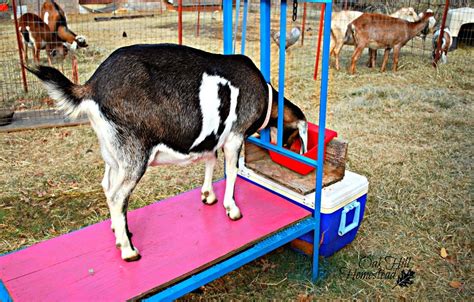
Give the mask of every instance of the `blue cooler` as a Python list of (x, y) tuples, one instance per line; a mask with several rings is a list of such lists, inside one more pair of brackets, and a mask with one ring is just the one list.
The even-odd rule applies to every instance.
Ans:
[[(320, 255), (328, 257), (354, 240), (355, 237), (363, 218), (368, 190), (368, 181), (366, 177), (357, 174), (346, 170), (344, 178), (340, 181), (322, 189), (321, 214), (321, 238)], [(243, 158), (241, 158), (239, 166), (239, 175), (270, 190), (303, 206), (309, 209), (314, 209), (315, 192), (305, 195), (301, 195), (282, 185), (259, 174), (245, 166)], [(313, 238), (312, 234), (307, 234), (292, 242), (293, 247), (308, 254), (312, 253)]]
[[(368, 181), (366, 177), (357, 174), (346, 170), (344, 178), (340, 181), (322, 189), (321, 213), (320, 256), (329, 257), (339, 250), (353, 241), (356, 235), (363, 218), (368, 190)], [(300, 239), (312, 244), (313, 240), (312, 234), (308, 234), (301, 237)]]

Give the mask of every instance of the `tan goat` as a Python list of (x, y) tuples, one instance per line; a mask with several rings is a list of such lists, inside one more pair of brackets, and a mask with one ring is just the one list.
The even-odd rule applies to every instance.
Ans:
[(410, 40), (425, 28), (429, 21), (429, 19), (434, 14), (430, 12), (425, 12), (420, 20), (415, 22), (411, 22), (397, 18), (379, 14), (375, 14), (365, 13), (348, 25), (348, 29), (346, 36), (351, 35), (354, 40), (355, 48), (351, 61), (350, 73), (354, 75), (356, 63), (362, 53), (364, 48), (377, 49), (385, 49), (381, 72), (385, 71), (390, 50), (393, 48), (394, 52), (393, 57), (393, 71), (397, 70), (400, 49)]

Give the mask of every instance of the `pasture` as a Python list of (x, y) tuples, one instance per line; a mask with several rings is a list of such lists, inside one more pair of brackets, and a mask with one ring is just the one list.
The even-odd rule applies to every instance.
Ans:
[[(182, 300), (265, 300), (360, 299), (468, 300), (472, 295), (472, 227), (474, 107), (474, 48), (461, 48), (448, 54), (449, 63), (436, 70), (430, 65), (429, 52), (402, 50), (397, 74), (390, 70), (382, 74), (363, 65), (367, 59), (366, 51), (360, 61), (356, 75), (348, 75), (346, 69), (353, 47), (346, 47), (341, 55), (342, 71), (330, 70), (328, 109), (328, 128), (338, 131), (340, 137), (350, 142), (347, 169), (366, 176), (370, 184), (365, 216), (355, 241), (331, 257), (321, 261), (324, 277), (316, 284), (310, 283), (310, 259), (285, 246), (201, 288), (200, 292), (187, 295)], [(0, 134), (0, 253), (12, 251), (109, 218), (108, 210), (100, 184), (103, 174), (103, 165), (95, 135), (89, 126), (71, 127)], [(202, 185), (204, 169), (202, 163), (189, 166), (164, 166), (149, 169), (132, 196), (130, 210)], [(317, 121), (318, 82), (311, 80), (313, 61), (302, 64), (302, 59), (309, 53), (314, 56), (315, 34), (306, 47), (296, 46), (288, 50), (286, 96), (296, 102), (313, 122)], [(81, 82), (85, 81), (105, 57), (118, 46), (142, 42), (176, 42), (175, 29), (161, 22), (160, 31), (166, 39), (154, 39), (152, 30), (145, 37), (128, 32), (126, 43), (116, 32), (110, 44), (101, 43), (101, 38), (113, 21), (102, 23), (104, 27), (86, 26), (93, 32), (87, 33), (91, 46), (78, 54)], [(387, 257), (411, 257), (411, 268), (415, 272), (414, 283), (407, 287), (394, 286), (397, 280), (348, 275), (348, 271), (373, 271), (377, 269), (360, 266), (361, 259)], [(220, 31), (216, 31), (217, 40), (210, 38), (214, 33), (211, 29), (208, 38), (203, 37), (198, 40), (185, 36), (184, 43), (218, 52), (221, 46)], [(31, 92), (21, 100), (31, 108), (44, 108), (50, 106), (41, 87), (33, 85)], [(221, 155), (215, 179), (223, 177)], [(249, 43), (249, 53), (256, 54), (256, 43)], [(276, 85), (278, 69), (274, 67), (272, 80)], [(443, 247), (448, 255), (443, 258), (440, 253)], [(129, 22), (150, 22), (143, 19)], [(272, 46), (272, 54), (279, 52)]]

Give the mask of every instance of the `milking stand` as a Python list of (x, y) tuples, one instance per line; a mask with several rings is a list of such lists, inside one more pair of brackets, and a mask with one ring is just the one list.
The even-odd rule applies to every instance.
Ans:
[[(314, 242), (319, 242), (320, 234), (320, 218), (323, 169), (324, 135), (318, 136), (318, 144), (317, 161), (307, 158), (283, 148), (283, 120), (285, 72), (285, 51), (280, 51), (279, 60), (278, 134), (277, 145), (270, 144), (268, 130), (263, 130), (259, 138), (251, 136), (248, 140), (259, 147), (279, 153), (308, 165), (316, 167), (315, 202), (315, 208), (311, 210), (313, 216), (271, 236), (240, 253), (149, 298), (150, 301), (172, 300), (179, 297), (240, 267), (309, 232), (313, 232)], [(303, 2), (321, 3), (325, 5), (322, 62), (320, 93), (319, 133), (324, 133), (326, 122), (326, 109), (328, 82), (330, 34), (332, 9), (332, 0), (299, 0)], [(260, 0), (260, 51), (261, 71), (267, 81), (270, 82), (270, 16), (271, 0)], [(224, 0), (224, 54), (232, 54), (235, 49), (233, 41), (232, 0)], [(284, 50), (286, 42), (286, 24), (287, 0), (282, 0), (280, 10), (280, 50)], [(316, 281), (319, 277), (318, 248), (314, 248), (313, 259), (312, 280)], [(245, 23), (242, 30), (245, 31)]]
[[(261, 148), (266, 155), (267, 149), (316, 168), (315, 202), (303, 205), (271, 186), (257, 180), (242, 172), (246, 166), (242, 165), (235, 186), (235, 195), (240, 207), (244, 210), (245, 217), (238, 221), (231, 221), (219, 206), (207, 207), (198, 202), (201, 196), (200, 188), (189, 191), (129, 212), (127, 218), (136, 238), (133, 243), (141, 250), (142, 257), (140, 261), (125, 263), (113, 246), (114, 238), (110, 230), (110, 221), (107, 220), (67, 234), (41, 242), (30, 247), (0, 256), (0, 301), (28, 301), (32, 299), (48, 301), (76, 300), (81, 301), (142, 299), (156, 301), (169, 301), (180, 297), (306, 234), (311, 234), (315, 243), (319, 243), (321, 216), (321, 193), (323, 181), (324, 135), (318, 135), (317, 161), (283, 149), (283, 124), (286, 28), (287, 0), (282, 0), (280, 12), (280, 37), (278, 119), (278, 145), (270, 144), (268, 129), (262, 132), (260, 138), (252, 137), (248, 139), (249, 145), (255, 148)], [(325, 133), (325, 126), (329, 57), (329, 45), (331, 14), (331, 0), (300, 0), (300, 2), (316, 2), (326, 4), (320, 92), (319, 133)], [(267, 82), (270, 81), (270, 0), (261, 0), (260, 9), (261, 42), (260, 46), (261, 70)], [(232, 0), (224, 0), (224, 54), (233, 53)], [(318, 263), (319, 249), (314, 247), (312, 277), (315, 282), (319, 276)], [(220, 201), (224, 197), (225, 180), (214, 182), (214, 189)], [(247, 24), (243, 20), (243, 31)], [(312, 179), (308, 187), (313, 188)], [(244, 158), (249, 161), (250, 155)]]

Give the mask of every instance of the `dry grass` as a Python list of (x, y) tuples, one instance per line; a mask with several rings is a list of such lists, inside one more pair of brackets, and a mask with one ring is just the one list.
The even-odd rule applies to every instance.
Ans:
[[(436, 71), (430, 66), (427, 57), (405, 52), (401, 56), (399, 73), (381, 73), (362, 67), (363, 57), (356, 75), (351, 77), (344, 71), (331, 70), (328, 110), (328, 126), (338, 131), (340, 136), (350, 142), (348, 169), (369, 177), (370, 186), (365, 217), (356, 240), (332, 257), (321, 260), (325, 277), (314, 285), (310, 282), (310, 259), (287, 248), (282, 248), (231, 273), (202, 288), (203, 293), (187, 295), (184, 299), (202, 300), (298, 300), (343, 298), (362, 299), (467, 300), (472, 297), (472, 170), (473, 146), (474, 52), (473, 48), (457, 50), (449, 54), (449, 64)], [(8, 252), (108, 218), (108, 214), (100, 184), (103, 169), (95, 136), (88, 126), (72, 128), (40, 130), (0, 135), (0, 225), (1, 229), (0, 252)], [(135, 208), (201, 185), (203, 165), (184, 166), (160, 167), (149, 170), (133, 195), (130, 207)], [(389, 255), (396, 257), (412, 257), (415, 282), (411, 287), (393, 287), (395, 280), (350, 280), (340, 272), (341, 268), (357, 269), (359, 259), (364, 256), (383, 257)], [(308, 76), (304, 79), (288, 78), (287, 95), (298, 103), (312, 120), (316, 122), (318, 89)], [(302, 65), (296, 60), (290, 60), (289, 70), (310, 76), (312, 65)], [(449, 281), (460, 281), (464, 285), (459, 290), (450, 286)], [(441, 247), (447, 248), (449, 256), (446, 260), (439, 256)], [(296, 48), (288, 52), (290, 56), (298, 56), (304, 49)], [(347, 50), (341, 57), (346, 60), (350, 54)], [(216, 177), (222, 176), (222, 165)]]

